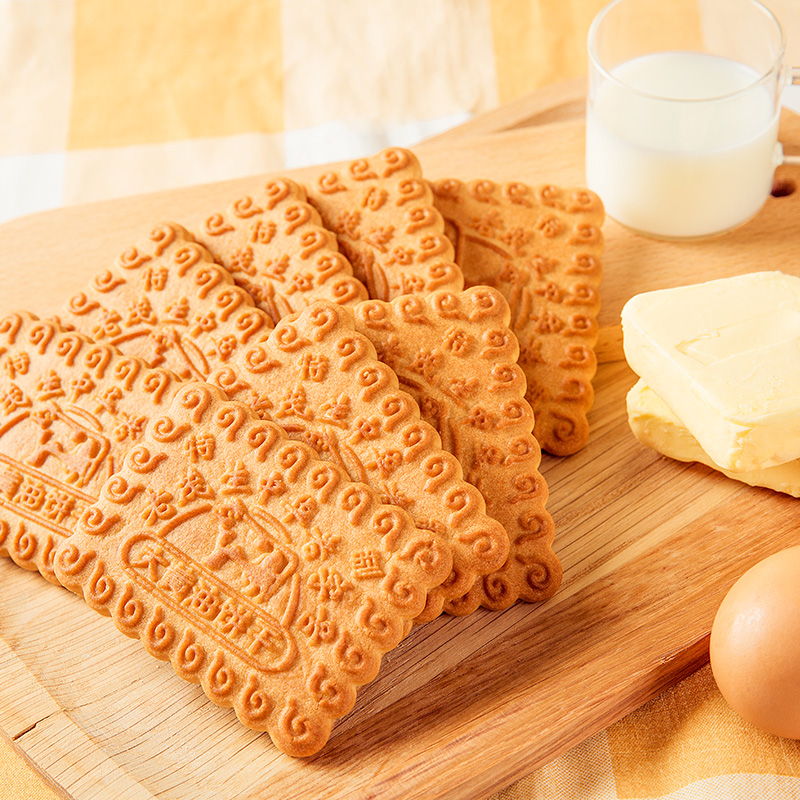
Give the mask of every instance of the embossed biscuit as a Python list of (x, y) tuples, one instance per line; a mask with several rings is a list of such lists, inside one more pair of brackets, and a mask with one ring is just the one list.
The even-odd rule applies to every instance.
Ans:
[[(441, 448), (438, 436), (420, 417), (415, 400), (399, 389), (396, 376), (379, 361), (369, 340), (355, 332), (351, 311), (326, 301), (319, 301), (304, 311), (284, 318), (268, 336), (270, 320), (262, 310), (252, 307), (223, 268), (207, 261), (211, 257), (178, 226), (161, 225), (156, 230), (158, 240), (170, 231), (176, 243), (157, 258), (142, 261), (147, 244), (128, 250), (122, 266), (101, 276), (69, 302), (64, 319), (88, 334), (109, 314), (124, 320), (133, 302), (151, 310), (146, 323), (137, 325), (137, 336), (123, 333), (116, 338), (123, 352), (148, 358), (154, 342), (181, 342), (188, 336), (186, 346), (159, 348), (159, 359), (165, 367), (204, 379), (222, 388), (230, 396), (250, 406), (261, 418), (274, 420), (293, 438), (307, 442), (323, 457), (342, 466), (351, 479), (369, 484), (387, 502), (407, 509), (418, 527), (434, 530), (446, 538), (453, 551), (453, 572), (430, 596), (418, 623), (441, 614), (443, 601), (464, 595), (477, 577), (494, 571), (505, 561), (509, 539), (503, 527), (487, 515), (481, 494), (464, 481), (460, 463)], [(180, 301), (189, 328), (179, 327), (163, 311)], [(174, 255), (188, 250), (197, 257), (189, 265)], [(185, 354), (190, 345), (194, 348), (190, 373)], [(158, 284), (150, 278), (154, 269), (158, 269)], [(243, 342), (242, 329), (249, 335)]]
[(66, 332), (55, 324), (20, 311), (0, 319), (0, 555), (10, 556), (19, 566), (38, 571), (51, 582), (56, 582), (52, 561), (57, 543), (70, 535), (87, 507), (94, 503), (105, 480), (117, 470), (126, 451), (140, 440), (149, 417), (165, 408), (180, 380), (163, 369), (149, 370), (141, 360), (121, 355), (110, 345), (94, 342), (76, 332)]
[(351, 710), (357, 687), (376, 677), (382, 655), (400, 642), (407, 624), (423, 609), (426, 592), (441, 581), (450, 569), (447, 551), (433, 532), (416, 530), (405, 511), (383, 505), (365, 485), (351, 483), (335, 465), (317, 460), (308, 446), (289, 440), (277, 425), (260, 420), (243, 404), (227, 401), (217, 389), (198, 382), (187, 382), (177, 391), (169, 408), (149, 424), (143, 441), (130, 450), (120, 470), (102, 488), (98, 502), (85, 510), (73, 535), (59, 546), (54, 563), (58, 579), (101, 614), (110, 615), (120, 631), (139, 639), (151, 655), (171, 662), (178, 676), (201, 685), (208, 698), (222, 706), (233, 706), (241, 722), (255, 730), (267, 730), (277, 746), (292, 756), (309, 756), (326, 743), (334, 720)]
[(542, 453), (532, 432), (534, 419), (530, 406), (524, 399), (525, 378), (517, 362), (518, 342), (508, 326), (511, 311), (500, 293), (490, 287), (474, 287), (461, 293), (439, 292), (426, 297), (406, 296), (387, 302), (366, 301), (355, 308), (356, 328), (372, 341), (380, 359), (395, 371), (402, 386), (418, 401), (423, 417), (439, 432), (444, 448), (460, 459), (466, 479), (483, 493), (488, 513), (504, 525), (511, 543), (507, 561), (499, 570), (476, 581), (471, 590), (459, 600), (445, 602), (445, 610), (454, 614), (467, 614), (479, 605), (494, 609), (507, 608), (518, 598), (535, 603), (553, 595), (561, 580), (561, 565), (552, 550), (554, 531), (552, 519), (545, 507), (549, 489), (538, 470)]
[(161, 223), (135, 245), (127, 249), (116, 259), (112, 268), (100, 272), (85, 288), (65, 304), (60, 320), (99, 342), (107, 342), (129, 354), (143, 358), (152, 366), (170, 369), (183, 378), (205, 378), (213, 365), (227, 361), (239, 350), (266, 337), (273, 326), (269, 316), (253, 306), (253, 300), (246, 291), (236, 286), (227, 270), (215, 264), (209, 252), (194, 240), (190, 233), (176, 223)]
[(323, 172), (315, 182), (306, 185), (309, 201), (317, 208), (326, 226), (336, 233), (340, 247), (353, 266), (354, 274), (367, 288), (371, 298), (386, 300), (402, 295), (444, 290), (457, 291), (463, 289), (463, 275), (453, 259), (453, 247), (445, 235), (443, 219), (434, 207), (431, 189), (423, 179), (419, 162), (409, 150), (391, 147), (370, 158), (354, 160), (339, 170)]
[(542, 447), (555, 455), (568, 455), (582, 448), (590, 435), (587, 414), (593, 402), (592, 379), (596, 370), (595, 346), (598, 335), (597, 316), (599, 312), (604, 210), (600, 199), (587, 189), (565, 189), (550, 185), (533, 188), (520, 183), (498, 185), (485, 180), (465, 184), (454, 179), (434, 182), (435, 204), (446, 220), (448, 233), (455, 245), (456, 259), (463, 271), (467, 285), (486, 284), (496, 287), (506, 298), (512, 310), (511, 326), (520, 341), (520, 362), (528, 383), (526, 397), (535, 411), (535, 433)]
[(366, 337), (356, 332), (351, 311), (321, 300), (301, 313), (281, 320), (266, 341), (255, 344), (209, 375), (208, 380), (257, 411), (262, 418), (275, 420), (292, 438), (305, 441), (323, 458), (338, 464), (353, 479), (373, 487), (385, 502), (407, 509), (417, 526), (441, 535), (453, 552), (453, 570), (444, 585), (430, 592), (425, 611), (416, 621), (428, 621), (441, 613), (443, 601), (463, 596), (478, 576), (492, 572), (504, 564), (509, 544), (505, 529), (487, 514), (482, 494), (464, 481), (461, 465), (451, 454), (442, 450), (438, 434), (420, 418), (419, 407), (410, 395), (400, 390), (395, 372), (377, 360), (375, 349)]
[(317, 299), (326, 299), (344, 305), (351, 305), (367, 298), (366, 288), (353, 276), (351, 264), (338, 250), (335, 236), (324, 228), (318, 213), (306, 200), (304, 188), (289, 179), (280, 178), (268, 181), (261, 192), (241, 197), (226, 210), (209, 214), (195, 229), (196, 237), (233, 276), (237, 284), (248, 291), (258, 305), (276, 322), (283, 316), (302, 309)]

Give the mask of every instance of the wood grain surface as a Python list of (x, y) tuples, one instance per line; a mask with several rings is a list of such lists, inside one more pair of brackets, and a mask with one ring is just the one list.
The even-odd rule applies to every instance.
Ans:
[[(557, 525), (555, 547), (564, 565), (564, 583), (554, 598), (542, 607), (518, 604), (502, 613), (478, 612), (466, 618), (442, 618), (418, 628), (385, 659), (378, 679), (360, 691), (355, 710), (338, 724), (327, 747), (312, 759), (294, 760), (277, 752), (266, 736), (242, 728), (231, 711), (213, 706), (198, 687), (185, 683), (71, 594), (0, 558), (0, 727), (47, 777), (76, 800), (115, 798), (381, 798), (482, 798), (514, 781), (626, 714), (706, 661), (709, 627), (721, 598), (739, 574), (768, 553), (798, 542), (796, 500), (767, 491), (740, 485), (702, 466), (671, 462), (637, 443), (627, 427), (624, 396), (636, 379), (620, 358), (618, 322), (622, 304), (635, 292), (767, 268), (800, 274), (800, 167), (781, 167), (777, 177), (798, 186), (798, 191), (769, 201), (757, 218), (730, 234), (698, 243), (667, 243), (636, 237), (609, 220), (603, 292), (604, 357), (596, 379), (589, 446), (565, 460), (546, 456), (541, 467), (550, 487), (549, 507)], [(223, 206), (262, 179), (255, 178), (54, 211), (14, 221), (0, 227), (3, 284), (0, 313), (23, 307), (42, 315), (55, 312), (66, 297), (158, 220), (172, 219), (189, 225), (207, 209)], [(583, 183), (582, 85), (575, 83), (541, 93), (415, 148), (429, 177), (485, 178), (578, 186)], [(787, 113), (781, 126), (784, 141), (800, 142), (800, 119)]]

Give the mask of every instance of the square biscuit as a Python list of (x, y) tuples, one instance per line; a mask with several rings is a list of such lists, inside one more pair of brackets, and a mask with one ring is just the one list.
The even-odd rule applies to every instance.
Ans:
[(251, 346), (239, 357), (207, 379), (257, 410), (261, 417), (274, 420), (293, 438), (305, 441), (322, 457), (339, 465), (352, 480), (363, 482), (378, 492), (383, 501), (406, 509), (418, 527), (438, 532), (452, 550), (453, 570), (446, 581), (430, 593), (425, 611), (416, 621), (428, 621), (440, 613), (444, 602), (463, 596), (479, 577), (493, 572), (504, 563), (508, 550), (508, 537), (502, 525), (488, 515), (482, 494), (465, 480), (460, 462), (442, 447), (438, 433), (422, 419), (416, 401), (401, 387), (393, 370), (381, 362), (368, 338), (357, 332), (351, 311), (320, 300), (300, 314), (282, 319), (265, 341)]
[(400, 643), (409, 622), (423, 610), (427, 591), (440, 583), (450, 571), (448, 552), (434, 533), (417, 530), (405, 511), (384, 505), (365, 485), (351, 483), (334, 464), (319, 461), (307, 445), (289, 440), (283, 431), (204, 383), (184, 382), (167, 408), (149, 423), (143, 440), (129, 451), (119, 470), (103, 485), (97, 502), (84, 511), (72, 536), (60, 543), (53, 563), (58, 579), (127, 635), (139, 639), (149, 654), (170, 662), (179, 677), (201, 685), (207, 697), (220, 706), (233, 707), (241, 722), (254, 730), (266, 730), (278, 748), (292, 756), (310, 756), (326, 744), (334, 721), (352, 709), (357, 688), (377, 676), (382, 655)]

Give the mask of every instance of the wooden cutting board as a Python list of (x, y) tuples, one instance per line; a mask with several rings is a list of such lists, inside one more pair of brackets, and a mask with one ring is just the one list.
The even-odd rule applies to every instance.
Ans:
[[(707, 661), (707, 638), (717, 605), (738, 575), (762, 557), (800, 540), (796, 500), (732, 482), (704, 467), (668, 461), (638, 444), (627, 428), (624, 397), (635, 379), (620, 356), (617, 324), (622, 303), (636, 292), (765, 268), (800, 274), (800, 167), (782, 167), (777, 177), (799, 191), (769, 200), (757, 218), (735, 232), (701, 243), (664, 243), (636, 237), (608, 221), (603, 293), (604, 361), (597, 374), (590, 444), (576, 456), (542, 461), (557, 529), (555, 547), (564, 564), (564, 586), (542, 607), (518, 604), (500, 614), (480, 611), (465, 619), (442, 618), (417, 629), (385, 660), (378, 678), (360, 692), (355, 710), (338, 724), (324, 752), (301, 762), (278, 753), (267, 737), (242, 728), (230, 711), (210, 704), (198, 687), (185, 683), (73, 596), (0, 558), (0, 727), (64, 794), (80, 800), (111, 798), (398, 798), (481, 798), (511, 783), (635, 708)], [(3, 279), (0, 314), (20, 306), (46, 315), (156, 221), (166, 218), (187, 222), (260, 183), (257, 178), (42, 213), (0, 226)], [(429, 177), (484, 178), (579, 185), (583, 183), (582, 85), (570, 84), (543, 91), (415, 148)], [(782, 130), (783, 141), (800, 143), (800, 118), (786, 113)]]

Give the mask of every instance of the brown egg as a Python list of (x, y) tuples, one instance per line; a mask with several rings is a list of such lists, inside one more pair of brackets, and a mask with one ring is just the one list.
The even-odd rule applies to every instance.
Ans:
[(800, 547), (793, 547), (772, 555), (751, 568), (733, 586), (721, 604), (713, 624), (710, 646), (712, 672), (723, 696), (732, 709), (744, 719), (762, 730), (787, 738), (800, 738)]

